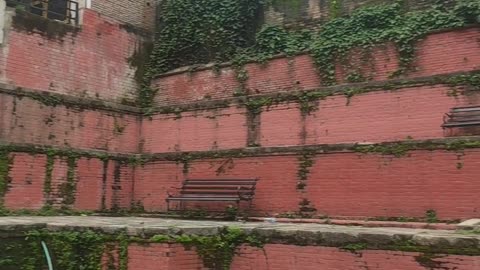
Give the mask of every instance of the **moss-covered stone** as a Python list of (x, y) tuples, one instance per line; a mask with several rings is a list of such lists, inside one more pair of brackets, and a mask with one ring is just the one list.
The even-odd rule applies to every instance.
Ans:
[(7, 192), (9, 187), (9, 184), (11, 180), (9, 176), (9, 173), (11, 165), (12, 159), (10, 155), (9, 151), (4, 150), (0, 149), (0, 209), (3, 205), (3, 198)]

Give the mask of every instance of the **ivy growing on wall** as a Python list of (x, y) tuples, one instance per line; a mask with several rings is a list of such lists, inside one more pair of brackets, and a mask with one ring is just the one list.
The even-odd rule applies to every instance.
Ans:
[(262, 2), (257, 0), (244, 0), (240, 1), (222, 0), (166, 0), (162, 7), (160, 29), (152, 55), (152, 67), (157, 72), (163, 72), (178, 67), (191, 64), (206, 63), (212, 61), (223, 61), (231, 59), (238, 49), (253, 45), (256, 28), (255, 18)]
[(90, 270), (107, 269), (128, 270), (128, 248), (131, 243), (138, 243), (146, 245), (153, 243), (167, 243), (171, 244), (178, 243), (188, 249), (195, 247), (196, 251), (203, 260), (205, 267), (213, 269), (229, 269), (237, 248), (243, 244), (255, 247), (262, 247), (266, 240), (253, 233), (247, 233), (235, 227), (220, 228), (217, 234), (205, 236), (183, 234), (177, 235), (156, 235), (148, 239), (128, 236), (123, 232), (117, 236), (90, 230), (80, 231), (61, 231), (35, 230), (26, 232), (24, 236), (15, 236), (4, 238), (0, 242), (0, 248), (2, 252), (0, 258), (0, 270), (25, 270), (46, 269), (46, 262), (42, 248), (41, 241), (45, 242), (51, 255), (55, 269), (68, 270)]
[[(322, 81), (326, 85), (336, 84), (335, 64), (347, 56), (353, 48), (359, 48), (365, 51), (378, 44), (392, 42), (396, 45), (399, 55), (399, 70), (393, 76), (406, 72), (413, 67), (415, 52), (415, 42), (428, 33), (436, 30), (462, 26), (480, 21), (480, 0), (459, 0), (454, 8), (447, 8), (441, 4), (433, 6), (427, 10), (407, 12), (400, 0), (392, 4), (374, 6), (358, 9), (348, 16), (335, 18), (323, 24), (317, 33), (309, 30), (295, 31), (288, 31), (279, 26), (264, 26), (254, 35), (260, 24), (256, 18), (267, 0), (245, 0), (241, 1), (223, 0), (166, 0), (162, 5), (160, 27), (149, 64), (147, 65), (144, 84), (139, 94), (139, 103), (145, 107), (150, 107), (155, 92), (149, 87), (150, 79), (155, 75), (181, 66), (233, 60), (239, 81), (244, 81), (249, 75), (240, 67), (249, 61), (263, 61), (277, 54), (293, 55), (305, 52), (309, 52), (318, 68)], [(337, 14), (340, 1), (333, 1), (333, 13)], [(363, 74), (354, 74), (354, 81), (364, 80)]]
[(4, 207), (3, 206), (3, 198), (8, 189), (9, 181), (9, 172), (12, 160), (10, 156), (8, 151), (3, 151), (5, 150), (0, 149), (0, 208)]
[(240, 1), (224, 0), (165, 0), (161, 5), (161, 10), (158, 34), (145, 75), (145, 84), (140, 93), (139, 100), (142, 106), (147, 106), (154, 93), (148, 87), (150, 79), (156, 74), (187, 65), (206, 63), (213, 61), (217, 62), (226, 61), (233, 58), (239, 49), (253, 46), (257, 24), (256, 17), (263, 4), (263, 0), (244, 0)]
[[(43, 251), (41, 245), (41, 240), (47, 243), (49, 251), (53, 257), (55, 269), (70, 270), (80, 270), (78, 269), (90, 270), (103, 269), (102, 259), (104, 255), (111, 255), (112, 251), (109, 249), (109, 254), (105, 254), (106, 246), (108, 242), (114, 239), (110, 236), (88, 230), (81, 232), (70, 231), (58, 232), (50, 232), (43, 230), (27, 232), (25, 237), (14, 237), (1, 239), (0, 248), (2, 254), (0, 261), (0, 269), (9, 270), (20, 269), (24, 270), (47, 269)], [(115, 265), (110, 260), (107, 264), (108, 269), (116, 269)]]

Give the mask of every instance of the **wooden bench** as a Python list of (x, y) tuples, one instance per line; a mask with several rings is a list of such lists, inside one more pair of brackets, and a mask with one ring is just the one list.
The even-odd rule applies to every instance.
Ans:
[(168, 197), (166, 198), (168, 211), (170, 211), (170, 202), (174, 201), (183, 202), (189, 201), (206, 202), (234, 202), (239, 207), (241, 201), (248, 201), (250, 209), (255, 190), (257, 179), (188, 179), (184, 181), (182, 186), (177, 194), (168, 193)]
[(452, 108), (450, 112), (446, 114), (446, 116), (444, 119), (444, 123), (441, 127), (446, 128), (464, 127), (473, 126), (480, 126), (480, 106), (473, 107), (462, 107)]

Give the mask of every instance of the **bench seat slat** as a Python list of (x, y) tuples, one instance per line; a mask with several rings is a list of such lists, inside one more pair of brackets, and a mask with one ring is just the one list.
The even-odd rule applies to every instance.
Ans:
[(227, 198), (205, 197), (198, 198), (196, 197), (171, 197), (166, 200), (175, 201), (240, 201), (241, 199), (237, 197), (238, 198), (231, 197)]
[(450, 119), (465, 118), (478, 118), (480, 117), (480, 113), (474, 113), (476, 114), (470, 113), (463, 113), (461, 114), (450, 114), (449, 117)]
[(465, 110), (457, 111), (453, 110), (448, 114), (453, 115), (466, 115), (464, 114), (476, 115), (480, 114), (480, 109), (473, 109), (475, 110), (469, 109), (471, 110)]
[(474, 117), (476, 118), (470, 117), (466, 117), (462, 118), (457, 118), (451, 119), (446, 123), (457, 122), (467, 122), (476, 121), (480, 121), (480, 117)]
[(185, 179), (185, 181), (199, 182), (208, 181), (256, 181), (256, 179), (248, 178), (240, 178), (236, 179), (232, 178), (228, 178), (208, 179), (204, 178), (206, 179)]
[(249, 190), (230, 191), (226, 191), (210, 190), (184, 190), (180, 191), (180, 194), (233, 194), (235, 195), (240, 194), (253, 193), (253, 191)]
[(246, 185), (244, 186), (254, 185), (255, 183), (236, 182), (198, 182), (196, 183), (184, 183), (185, 186), (202, 186), (206, 185), (217, 186), (224, 186), (222, 185), (229, 186), (239, 186)]
[(190, 191), (203, 192), (214, 191), (235, 192), (239, 192), (251, 191), (255, 189), (253, 188), (248, 188), (244, 187), (236, 188), (238, 187), (226, 189), (220, 188), (212, 188), (208, 186), (204, 186), (201, 188), (194, 188), (187, 186), (184, 187), (179, 190), (186, 191)]
[(457, 122), (447, 123), (443, 124), (443, 127), (458, 127), (465, 126), (480, 125), (480, 121), (472, 121), (470, 122)]
[(194, 195), (185, 195), (181, 196), (174, 196), (170, 198), (174, 198), (206, 198), (221, 198), (230, 199), (230, 198), (237, 199), (241, 197), (237, 196), (217, 196), (219, 195), (214, 196), (210, 196)]
[(459, 113), (472, 112), (476, 112), (480, 111), (480, 107), (476, 106), (472, 106), (474, 107), (468, 107), (454, 108), (450, 111), (453, 113)]

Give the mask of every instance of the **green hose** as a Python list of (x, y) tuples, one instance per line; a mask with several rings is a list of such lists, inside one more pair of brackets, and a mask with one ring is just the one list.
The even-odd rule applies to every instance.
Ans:
[(54, 270), (53, 267), (52, 261), (50, 256), (49, 251), (45, 242), (43, 240), (41, 243), (44, 251), (48, 266), (48, 269), (50, 270)]

